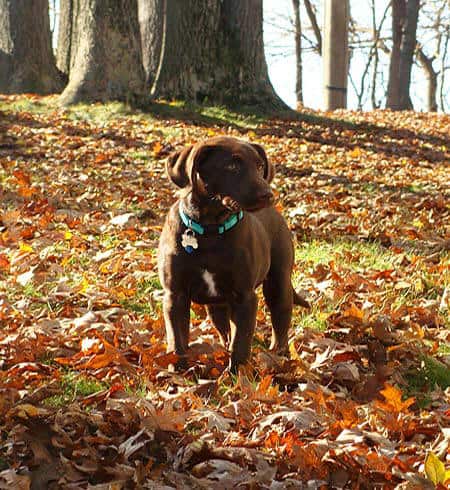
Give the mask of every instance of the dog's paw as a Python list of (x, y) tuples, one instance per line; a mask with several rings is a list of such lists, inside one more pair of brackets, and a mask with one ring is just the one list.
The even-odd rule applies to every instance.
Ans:
[(223, 372), (227, 372), (232, 376), (238, 376), (242, 375), (249, 376), (253, 375), (254, 369), (254, 367), (248, 362), (239, 362), (230, 360), (230, 362), (228, 368)]
[(175, 362), (168, 365), (168, 371), (171, 372), (178, 372), (178, 373), (186, 371), (189, 367), (187, 357), (183, 356), (178, 356), (178, 358)]

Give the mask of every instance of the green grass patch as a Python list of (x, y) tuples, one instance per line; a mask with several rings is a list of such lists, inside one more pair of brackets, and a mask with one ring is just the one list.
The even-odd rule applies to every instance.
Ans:
[(233, 125), (250, 129), (265, 121), (272, 114), (257, 107), (251, 107), (239, 106), (239, 109), (224, 106), (210, 105), (207, 100), (200, 104), (199, 103), (187, 102), (178, 100), (172, 101), (159, 100), (152, 103), (144, 110), (158, 118), (172, 118), (182, 120), (188, 120), (212, 125), (216, 124), (221, 125)]
[[(448, 344), (440, 344), (438, 349), (438, 353), (444, 355), (449, 355), (450, 353), (450, 345)], [(449, 326), (450, 328), (450, 325)]]
[(1, 471), (5, 470), (9, 468), (9, 465), (5, 457), (0, 456), (0, 471)]
[(25, 96), (24, 96), (13, 101), (1, 100), (0, 98), (0, 111), (23, 112), (29, 112), (35, 114), (41, 114), (50, 112), (52, 109), (51, 105), (45, 100), (39, 100)]
[(48, 398), (44, 401), (47, 406), (57, 407), (61, 407), (73, 402), (78, 398), (83, 398), (108, 388), (107, 384), (101, 382), (94, 378), (85, 376), (75, 372), (71, 371), (63, 375), (60, 383), (61, 393)]
[(371, 183), (362, 183), (360, 187), (363, 192), (372, 193), (376, 191), (377, 190), (377, 186), (375, 184)]
[[(415, 269), (406, 279), (412, 286), (401, 290), (394, 291), (395, 295), (395, 299), (393, 303), (393, 308), (397, 309), (403, 306), (413, 304), (419, 301), (428, 300), (432, 300), (440, 302), (443, 292), (444, 287), (448, 286), (449, 282), (449, 275), (446, 271), (446, 261), (444, 255), (441, 260), (441, 270), (436, 269), (432, 272), (429, 272), (428, 265), (420, 262), (416, 263)], [(446, 314), (442, 314), (443, 323), (450, 328), (450, 317)]]
[(121, 244), (122, 240), (117, 236), (106, 234), (104, 234), (97, 237), (99, 243), (103, 248), (108, 249), (114, 248)]
[(76, 121), (79, 120), (84, 120), (96, 124), (112, 121), (124, 117), (136, 117), (136, 110), (124, 103), (115, 101), (117, 102), (85, 104), (76, 104), (65, 109), (69, 118)]
[(125, 309), (130, 310), (138, 314), (151, 315), (155, 313), (155, 309), (150, 302), (142, 302), (130, 300), (122, 300), (119, 302)]
[(72, 270), (75, 266), (83, 268), (87, 268), (91, 262), (91, 258), (83, 252), (79, 253), (74, 253), (69, 257), (65, 263), (65, 267), (68, 271)]
[(408, 396), (414, 396), (417, 400), (419, 406), (423, 408), (431, 402), (430, 392), (438, 387), (445, 391), (450, 385), (450, 368), (442, 362), (430, 356), (423, 356), (420, 367), (407, 373), (406, 378), (408, 382)]
[(407, 190), (413, 193), (422, 193), (426, 190), (424, 185), (419, 183), (413, 183), (407, 187)]
[(159, 277), (156, 275), (152, 277), (144, 280), (139, 283), (137, 289), (137, 293), (140, 297), (149, 295), (149, 294), (155, 290), (159, 290), (163, 288), (160, 282)]
[(239, 112), (234, 111), (222, 106), (199, 106), (198, 109), (201, 115), (211, 118), (216, 119), (221, 122), (247, 128), (256, 128), (258, 124), (262, 123), (266, 120), (264, 114), (249, 110), (243, 110)]
[(32, 282), (28, 282), (23, 288), (23, 293), (25, 297), (32, 299), (38, 299), (43, 297), (43, 293), (38, 289), (36, 287)]
[(157, 275), (153, 276), (153, 277), (140, 281), (137, 286), (135, 295), (132, 298), (121, 300), (120, 303), (123, 307), (139, 314), (146, 314), (153, 315), (158, 312), (161, 306), (160, 302), (153, 300), (152, 293), (156, 290), (161, 290), (162, 288), (161, 284)]
[[(35, 114), (41, 114), (50, 112), (54, 110), (62, 110), (68, 119), (75, 121), (87, 121), (95, 125), (107, 123), (122, 118), (151, 121), (158, 119), (174, 119), (209, 125), (231, 125), (251, 129), (255, 128), (258, 124), (264, 122), (268, 114), (254, 107), (239, 107), (239, 111), (222, 106), (209, 106), (206, 100), (204, 104), (198, 104), (181, 101), (149, 101), (144, 107), (136, 108), (122, 102), (95, 103), (87, 104), (76, 104), (72, 106), (61, 108), (58, 102), (58, 96), (52, 96), (41, 100), (25, 97), (12, 101), (0, 100), (0, 111), (29, 112)], [(163, 128), (161, 132), (177, 132), (178, 128)]]
[(443, 390), (447, 389), (450, 385), (450, 368), (446, 365), (440, 361), (431, 357), (426, 357), (424, 360), (424, 365), (423, 369), (425, 373), (427, 379), (432, 387), (436, 385), (440, 386)]
[(137, 161), (150, 161), (154, 159), (152, 156), (150, 151), (144, 151), (140, 150), (142, 151), (131, 151), (127, 153), (127, 156)]
[(298, 245), (296, 249), (296, 263), (305, 263), (310, 266), (316, 266), (321, 264), (327, 265), (330, 261), (342, 266), (347, 266), (351, 269), (356, 271), (365, 270), (386, 270), (394, 268), (399, 257), (378, 243), (346, 240), (337, 240), (333, 242), (329, 242), (322, 240), (314, 240), (309, 242), (304, 242)]
[(294, 315), (292, 320), (294, 331), (297, 333), (301, 332), (303, 329), (308, 328), (315, 330), (324, 331), (327, 326), (327, 320), (333, 309), (331, 305), (326, 308), (314, 306), (305, 314), (301, 315)]
[(51, 353), (47, 351), (45, 351), (42, 355), (38, 357), (38, 361), (43, 364), (48, 366), (52, 366), (56, 365), (56, 362), (54, 360), (54, 355)]
[(133, 395), (143, 399), (145, 399), (150, 390), (147, 384), (144, 380), (140, 379), (134, 384), (130, 383), (130, 382), (125, 384), (125, 391), (131, 395)]

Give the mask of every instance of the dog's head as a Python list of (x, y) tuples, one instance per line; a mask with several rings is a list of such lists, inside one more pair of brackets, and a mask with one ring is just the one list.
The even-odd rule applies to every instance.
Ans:
[(223, 205), (233, 211), (240, 209), (254, 211), (269, 206), (273, 203), (273, 196), (269, 184), (273, 177), (274, 172), (263, 148), (257, 144), (253, 144), (230, 137), (215, 137), (184, 149), (174, 154), (169, 158), (166, 167), (169, 178), (180, 188), (190, 189), (195, 196), (221, 200)]

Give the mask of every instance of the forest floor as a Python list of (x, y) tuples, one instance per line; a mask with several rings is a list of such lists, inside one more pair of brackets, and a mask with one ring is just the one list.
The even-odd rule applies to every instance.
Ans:
[[(0, 489), (105, 488), (198, 489), (378, 488), (419, 489), (444, 488), (449, 475), (450, 413), (450, 271), (449, 116), (406, 112), (305, 112), (295, 119), (243, 116), (218, 108), (193, 108), (159, 102), (145, 114), (118, 104), (58, 108), (55, 97), (0, 96)], [(172, 150), (220, 133), (236, 136), (262, 144), (276, 168), (274, 183), (279, 208), (289, 222), (296, 244), (295, 286), (309, 297), (313, 308), (295, 310), (290, 340), (291, 360), (269, 354), (270, 319), (261, 299), (251, 365), (234, 378), (222, 374), (229, 360), (200, 305), (191, 310), (191, 369), (182, 375), (166, 370), (174, 356), (165, 354), (164, 326), (161, 316), (161, 290), (154, 258), (165, 212), (177, 197), (164, 174), (164, 160)]]

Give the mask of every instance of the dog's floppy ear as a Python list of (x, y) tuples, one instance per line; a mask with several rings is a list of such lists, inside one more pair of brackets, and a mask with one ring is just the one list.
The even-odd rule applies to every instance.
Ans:
[(192, 169), (188, 168), (187, 167), (188, 158), (193, 147), (194, 146), (189, 146), (180, 151), (171, 154), (166, 162), (166, 171), (170, 179), (174, 184), (180, 188), (184, 188), (191, 183), (190, 177)]
[(195, 193), (205, 193), (205, 187), (201, 179), (197, 174), (197, 170), (200, 162), (207, 154), (211, 149), (211, 147), (207, 145), (199, 145), (193, 146), (191, 145), (178, 152), (172, 154), (166, 162), (166, 171), (171, 181), (180, 188), (184, 188), (190, 185)]
[(258, 153), (262, 159), (264, 163), (264, 178), (267, 182), (271, 182), (274, 176), (274, 168), (272, 164), (268, 161), (266, 153), (262, 146), (252, 143), (251, 145)]

